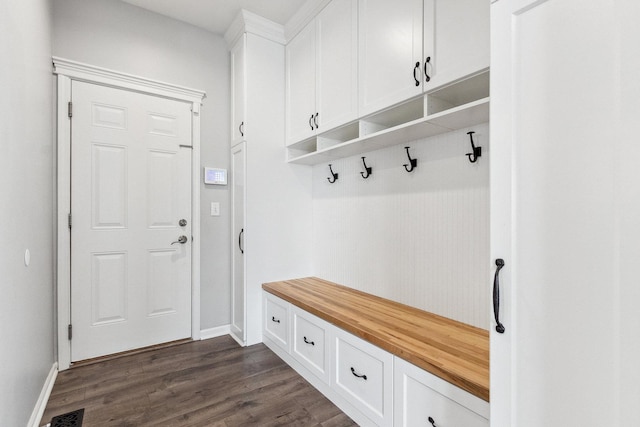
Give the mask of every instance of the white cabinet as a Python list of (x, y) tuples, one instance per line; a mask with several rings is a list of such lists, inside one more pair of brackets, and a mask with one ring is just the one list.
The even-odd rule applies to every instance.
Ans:
[[(423, 63), (424, 83), (424, 89), (427, 91), (455, 81), (466, 76), (488, 69), (490, 58), (489, 52), (490, 38), (489, 20), (490, 8), (487, 0), (424, 0), (424, 33), (423, 54), (426, 67)], [(429, 81), (426, 81), (428, 75)]]
[(489, 404), (470, 394), (397, 357), (394, 360), (394, 425), (398, 427), (429, 426), (429, 425), (444, 426), (489, 427)]
[(246, 34), (243, 34), (231, 50), (231, 55), (230, 59), (231, 65), (231, 87), (232, 91), (231, 100), (231, 145), (234, 146), (245, 139), (245, 133), (246, 125), (245, 121), (246, 113), (246, 71), (245, 67), (246, 61)]
[(329, 130), (353, 120), (357, 119), (357, 0), (333, 0), (287, 45), (286, 52), (287, 71), (286, 76), (287, 112), (286, 116), (288, 145), (314, 136), (317, 132)]
[[(241, 345), (251, 345), (262, 342), (263, 322), (262, 283), (288, 277), (303, 277), (309, 275), (311, 268), (311, 196), (308, 190), (311, 186), (311, 169), (283, 162), (281, 149), (284, 139), (284, 86), (285, 64), (284, 29), (276, 24), (243, 11), (225, 35), (228, 45), (244, 62), (244, 76), (235, 80), (244, 80), (244, 113), (245, 131), (244, 140), (237, 144), (231, 142), (229, 183), (232, 199), (230, 210), (232, 232), (229, 244), (232, 252), (232, 285), (230, 303), (231, 334)], [(230, 136), (239, 130), (235, 124), (231, 129)], [(222, 236), (204, 236), (210, 239), (218, 239)], [(239, 92), (233, 91), (234, 98)], [(239, 53), (244, 48), (244, 56)], [(244, 47), (237, 51), (238, 46)]]
[(246, 322), (245, 299), (246, 292), (245, 283), (244, 238), (245, 216), (245, 183), (246, 145), (242, 142), (231, 149), (231, 183), (232, 223), (232, 246), (231, 250), (232, 260), (231, 318), (231, 335), (242, 344), (246, 341)]
[(359, 61), (359, 115), (365, 116), (423, 93), (422, 70), (424, 61), (422, 48), (423, 40), (423, 0), (359, 0), (359, 47), (358, 51)]
[[(500, 294), (499, 320), (505, 328), (502, 334), (491, 324), (491, 422), (494, 427), (545, 425), (567, 426), (638, 425), (640, 392), (637, 386), (640, 375), (640, 312), (638, 308), (640, 184), (637, 161), (640, 150), (632, 135), (638, 133), (640, 59), (637, 54), (639, 2), (500, 0), (491, 5), (491, 144), (490, 157), (491, 265)], [(593, 58), (597, 53), (597, 66), (586, 66)], [(498, 274), (496, 262), (500, 258), (504, 264)]]
[(289, 317), (290, 304), (287, 302), (271, 294), (265, 294), (264, 300), (264, 333), (279, 346), (288, 352), (290, 340), (289, 333)]
[(292, 316), (292, 354), (299, 362), (327, 384), (330, 383), (332, 345), (331, 334), (331, 325), (319, 318), (293, 305), (291, 306)]
[(337, 328), (335, 340), (335, 357), (334, 382), (336, 391), (378, 425), (392, 425), (393, 355), (365, 341)]

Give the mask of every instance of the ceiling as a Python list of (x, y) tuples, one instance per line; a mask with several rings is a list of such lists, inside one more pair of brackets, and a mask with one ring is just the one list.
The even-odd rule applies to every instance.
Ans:
[(121, 0), (127, 3), (200, 27), (217, 34), (223, 35), (241, 8), (280, 24), (285, 24), (301, 7), (308, 0)]

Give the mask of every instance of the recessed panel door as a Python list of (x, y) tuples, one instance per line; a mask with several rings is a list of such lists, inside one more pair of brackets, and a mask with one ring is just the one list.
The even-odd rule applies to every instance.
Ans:
[(231, 153), (232, 173), (232, 180), (231, 184), (232, 196), (232, 228), (233, 232), (232, 249), (232, 294), (231, 315), (232, 319), (231, 328), (231, 332), (237, 341), (244, 344), (246, 340), (245, 286), (245, 271), (244, 250), (245, 226), (244, 222), (245, 216), (245, 159), (245, 141), (233, 148)]
[(71, 315), (73, 330), (71, 345), (72, 362), (190, 337), (191, 332), (191, 111), (187, 103), (81, 82), (73, 82), (72, 91), (73, 102), (71, 171), (72, 217), (71, 244)]

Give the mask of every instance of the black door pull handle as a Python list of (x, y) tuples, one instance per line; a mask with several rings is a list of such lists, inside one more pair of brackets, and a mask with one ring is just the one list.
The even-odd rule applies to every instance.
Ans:
[(505, 332), (505, 328), (503, 324), (499, 320), (500, 295), (499, 288), (499, 271), (503, 268), (505, 264), (503, 259), (498, 258), (495, 262), (497, 267), (495, 272), (493, 288), (493, 304), (494, 314), (496, 325), (496, 331), (501, 334)]
[(367, 376), (363, 374), (361, 375), (357, 373), (353, 367), (350, 368), (351, 372), (355, 377), (360, 378), (366, 381), (367, 380)]
[(272, 316), (272, 321), (276, 323), (281, 323), (280, 320), (275, 318), (275, 316)]
[(303, 338), (303, 341), (307, 344), (314, 346), (315, 346), (315, 345), (314, 341), (308, 341), (307, 337), (305, 335)]
[(430, 64), (431, 58), (430, 56), (426, 58), (424, 66), (425, 81), (428, 82), (430, 82), (430, 76), (428, 75), (427, 64)]
[(415, 86), (419, 86), (420, 84), (419, 77), (418, 79), (417, 73), (420, 69), (420, 63), (418, 62), (416, 62), (413, 72), (413, 76), (415, 81)]
[(239, 248), (242, 254), (244, 254), (244, 252), (242, 242), (242, 238), (244, 231), (244, 229), (242, 228), (240, 233), (239, 234), (238, 242)]

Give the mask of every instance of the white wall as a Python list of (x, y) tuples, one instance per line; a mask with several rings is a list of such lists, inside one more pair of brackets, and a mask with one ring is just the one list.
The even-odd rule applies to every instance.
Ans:
[[(54, 210), (52, 113), (53, 105), (51, 62), (51, 40), (50, 5), (48, 0), (12, 0), (0, 2), (0, 57), (2, 61), (0, 68), (0, 139), (2, 146), (0, 163), (0, 301), (0, 424), (8, 426), (24, 426), (28, 422), (46, 378), (54, 363), (53, 290), (53, 214)], [(24, 254), (28, 248), (31, 254), (31, 264), (25, 267)]]
[[(335, 184), (328, 184), (329, 169), (326, 163), (313, 167), (313, 244), (314, 274), (319, 277), (416, 307), (485, 329), (489, 328), (489, 273), (487, 260), (489, 255), (489, 125), (482, 125), (364, 154), (368, 166), (373, 166), (373, 175), (365, 180), (359, 175), (363, 169), (361, 155), (331, 162), (333, 169), (340, 176)], [(474, 141), (483, 148), (483, 156), (472, 165), (465, 155), (471, 149), (467, 132), (475, 130)], [(404, 146), (410, 146), (412, 158), (418, 158), (418, 167), (411, 173), (407, 173), (402, 165), (408, 162)]]
[[(229, 168), (229, 99), (230, 95), (229, 56), (223, 37), (119, 1), (107, 0), (53, 0), (53, 55), (123, 72), (206, 91), (207, 95), (201, 113), (201, 162), (203, 166)], [(201, 262), (201, 329), (207, 329), (229, 323), (230, 279), (230, 259), (228, 242), (230, 238), (229, 193), (228, 188), (201, 185)], [(210, 217), (210, 204), (213, 200), (221, 203), (221, 217)]]

